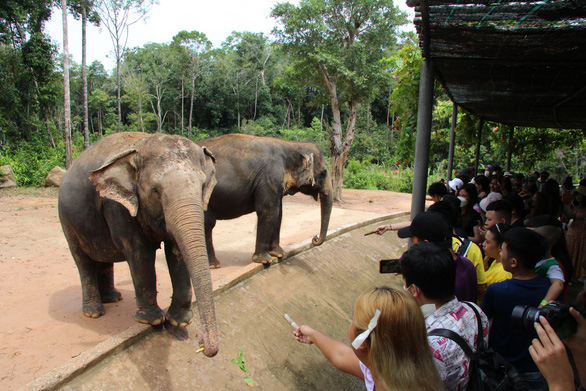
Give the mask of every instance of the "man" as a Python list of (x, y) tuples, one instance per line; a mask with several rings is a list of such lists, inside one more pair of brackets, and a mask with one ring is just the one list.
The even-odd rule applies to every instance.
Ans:
[[(485, 221), (484, 226), (480, 228), (480, 233), (482, 241), (484, 241), (487, 230), (491, 227), (496, 224), (505, 224), (510, 225), (512, 216), (512, 207), (510, 203), (502, 199), (500, 199), (495, 201), (491, 202), (487, 205), (480, 205), (486, 212), (485, 217)], [(481, 203), (484, 201), (486, 200), (482, 200)]]
[(434, 203), (440, 201), (444, 195), (446, 195), (448, 191), (447, 190), (446, 185), (441, 182), (433, 182), (428, 188), (428, 194), (430, 198)]
[(456, 266), (456, 271), (455, 294), (459, 300), (476, 302), (478, 296), (478, 292), (476, 270), (471, 261), (453, 252), (452, 247), (452, 229), (444, 216), (440, 213), (427, 211), (420, 213), (415, 217), (409, 226), (399, 229), (398, 234), (398, 238), (410, 238), (414, 245), (424, 241), (430, 242), (441, 248), (449, 251)]
[[(482, 330), (478, 331), (476, 316), (469, 306), (474, 304), (461, 304), (455, 296), (456, 266), (449, 251), (438, 247), (430, 243), (421, 241), (403, 254), (400, 262), (401, 270), (404, 280), (404, 289), (411, 293), (422, 308), (428, 333), (435, 329), (448, 329), (458, 334), (475, 350), (477, 337), (487, 339), (488, 333), (488, 318), (479, 310), (481, 318)], [(435, 362), (447, 391), (465, 389), (469, 381), (469, 375), (470, 359), (455, 342), (445, 337), (433, 336), (428, 336), (429, 343), (432, 348)]]
[(504, 242), (501, 249), (501, 262), (504, 269), (512, 274), (512, 278), (501, 282), (489, 285), (484, 296), (481, 307), (492, 323), (490, 331), (489, 346), (515, 366), (518, 371), (531, 385), (531, 389), (543, 389), (544, 380), (528, 352), (532, 342), (532, 337), (524, 332), (513, 328), (511, 313), (516, 305), (528, 306), (537, 308), (547, 293), (550, 286), (549, 279), (536, 273), (535, 266), (543, 257), (546, 250), (544, 238), (537, 233), (526, 228), (514, 228), (504, 233), (503, 238)]

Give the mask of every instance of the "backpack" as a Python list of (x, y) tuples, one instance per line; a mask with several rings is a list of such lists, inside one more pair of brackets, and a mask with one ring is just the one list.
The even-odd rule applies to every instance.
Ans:
[(462, 257), (466, 257), (467, 254), (472, 242), (467, 238), (465, 237), (453, 236), (460, 241), (460, 245), (458, 246), (457, 253), (461, 255)]
[(447, 329), (439, 329), (431, 330), (427, 335), (445, 337), (457, 343), (460, 347), (470, 359), (470, 366), (469, 371), (470, 377), (467, 390), (478, 391), (502, 391), (507, 390), (522, 391), (529, 390), (528, 385), (518, 373), (514, 366), (507, 361), (499, 354), (495, 352), (486, 345), (482, 336), (482, 327), (480, 315), (475, 307), (468, 302), (464, 302), (474, 311), (477, 321), (478, 326), (476, 351), (473, 351), (465, 340), (459, 334)]

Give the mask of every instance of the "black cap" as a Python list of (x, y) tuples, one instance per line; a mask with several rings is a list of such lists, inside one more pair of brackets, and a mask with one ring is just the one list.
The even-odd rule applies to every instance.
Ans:
[(441, 213), (433, 212), (421, 212), (412, 221), (410, 226), (398, 230), (398, 236), (401, 238), (409, 238), (413, 236), (425, 241), (428, 241), (432, 243), (438, 243), (447, 241), (452, 235), (452, 231), (448, 223)]

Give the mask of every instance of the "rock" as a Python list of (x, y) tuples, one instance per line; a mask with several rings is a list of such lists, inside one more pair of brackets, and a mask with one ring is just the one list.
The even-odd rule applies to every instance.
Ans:
[(14, 173), (10, 165), (3, 165), (5, 166), (0, 166), (0, 188), (12, 188), (17, 187), (16, 180)]
[(63, 178), (63, 177), (66, 172), (67, 171), (58, 166), (55, 166), (48, 174), (46, 178), (45, 179), (45, 186), (48, 187), (52, 186), (55, 187), (59, 187)]

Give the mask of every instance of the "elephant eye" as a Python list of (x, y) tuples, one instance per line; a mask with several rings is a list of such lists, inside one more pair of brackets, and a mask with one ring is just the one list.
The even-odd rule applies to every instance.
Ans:
[(152, 188), (152, 192), (156, 194), (160, 193), (159, 192), (157, 188)]

